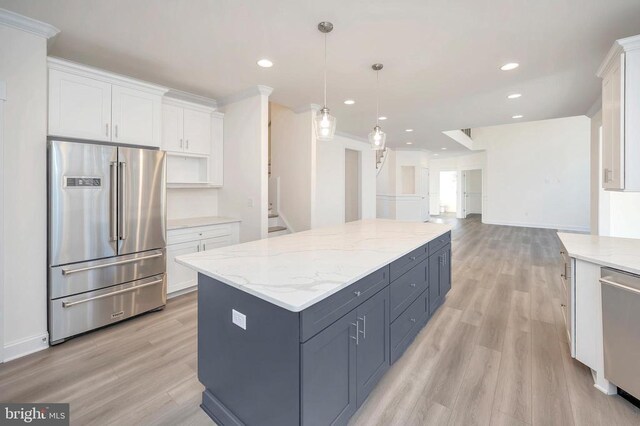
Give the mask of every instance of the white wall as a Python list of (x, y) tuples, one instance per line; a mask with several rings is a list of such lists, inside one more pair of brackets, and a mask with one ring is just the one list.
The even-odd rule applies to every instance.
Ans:
[(441, 171), (439, 174), (440, 179), (439, 202), (441, 209), (444, 208), (445, 213), (456, 212), (458, 209), (458, 198), (459, 194), (458, 187), (458, 172), (454, 170), (455, 171)]
[(361, 195), (360, 206), (362, 219), (376, 218), (376, 181), (375, 154), (368, 143), (343, 134), (336, 134), (334, 140), (328, 142), (318, 141), (316, 148), (315, 200), (312, 218), (312, 227), (330, 226), (344, 223), (345, 219), (345, 159), (346, 149), (354, 150), (359, 152), (360, 168)]
[(4, 287), (4, 315), (3, 319), (5, 360), (47, 347), (47, 296), (46, 273), (47, 263), (46, 250), (47, 244), (46, 161), (47, 74), (46, 55), (47, 39), (25, 32), (0, 25), (0, 79), (6, 82), (7, 92), (3, 146), (4, 166), (2, 171), (4, 175), (4, 224), (2, 244), (5, 248), (5, 260), (0, 271), (3, 275)]
[(272, 89), (260, 85), (242, 94), (239, 99), (235, 97), (221, 102), (224, 106), (221, 110), (225, 113), (224, 124), (224, 187), (219, 189), (218, 198), (219, 203), (218, 210), (221, 215), (240, 218), (242, 222), (240, 228), (240, 242), (266, 238), (268, 229), (268, 181), (268, 97)]
[(271, 125), (271, 178), (279, 178), (279, 199), (278, 212), (292, 232), (297, 232), (311, 229), (311, 222), (313, 198), (313, 186), (312, 181), (315, 171), (315, 136), (312, 128), (314, 109), (307, 109), (298, 113), (275, 103), (270, 103)]
[(355, 221), (360, 219), (360, 204), (361, 200), (360, 193), (360, 188), (361, 184), (360, 179), (360, 153), (354, 150), (346, 149), (345, 152), (345, 222)]
[(219, 190), (210, 188), (202, 189), (167, 189), (167, 217), (169, 220), (199, 217), (218, 216), (218, 194)]
[(590, 120), (585, 116), (564, 118), (473, 129), (472, 138), (486, 147), (486, 198), (483, 221), (487, 223), (584, 231), (588, 231), (590, 226)]

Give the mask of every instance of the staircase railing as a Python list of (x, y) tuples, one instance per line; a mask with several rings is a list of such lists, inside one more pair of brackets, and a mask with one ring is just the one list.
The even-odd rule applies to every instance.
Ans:
[(376, 174), (377, 176), (380, 172), (384, 164), (385, 160), (387, 156), (387, 148), (382, 149), (384, 150), (380, 150), (376, 151)]

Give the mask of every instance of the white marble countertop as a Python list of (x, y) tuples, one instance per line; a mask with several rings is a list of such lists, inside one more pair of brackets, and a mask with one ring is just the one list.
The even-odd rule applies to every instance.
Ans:
[(558, 233), (558, 235), (567, 250), (570, 257), (609, 267), (626, 271), (631, 273), (640, 274), (640, 239), (636, 239), (568, 233)]
[(209, 217), (200, 217), (184, 219), (171, 219), (167, 220), (167, 230), (171, 230), (189, 228), (203, 226), (222, 224), (240, 222), (241, 220), (236, 218), (215, 216)]
[(322, 300), (428, 242), (442, 235), (451, 229), (450, 225), (415, 222), (406, 222), (384, 219), (372, 219), (347, 223), (339, 226), (315, 229), (177, 257), (175, 261), (197, 271), (290, 311), (298, 312)]

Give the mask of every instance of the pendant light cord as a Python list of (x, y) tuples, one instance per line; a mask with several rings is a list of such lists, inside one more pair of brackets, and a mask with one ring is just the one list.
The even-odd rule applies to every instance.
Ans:
[(327, 104), (327, 35), (325, 32), (324, 37), (324, 108), (326, 108)]
[(379, 72), (380, 71), (376, 70), (376, 95), (377, 99), (376, 104), (376, 127), (380, 126), (379, 125)]

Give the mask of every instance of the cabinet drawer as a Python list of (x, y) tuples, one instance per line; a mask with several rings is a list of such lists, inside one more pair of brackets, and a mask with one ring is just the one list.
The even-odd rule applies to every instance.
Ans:
[(344, 289), (311, 306), (300, 313), (300, 338), (302, 342), (307, 340), (368, 299), (389, 284), (389, 278), (388, 267), (385, 266), (379, 270), (350, 285)]
[(427, 301), (428, 295), (423, 293), (390, 325), (390, 357), (391, 363), (394, 363), (404, 352), (411, 343), (424, 324), (427, 318), (428, 306)]
[(220, 225), (216, 225), (183, 229), (169, 230), (167, 234), (167, 245), (199, 240), (224, 236), (232, 234), (232, 229), (230, 224), (222, 224)]
[(390, 264), (390, 280), (393, 281), (395, 280), (411, 269), (423, 260), (427, 253), (428, 248), (428, 244), (426, 244), (396, 260)]
[(451, 233), (450, 231), (446, 233), (430, 242), (429, 245), (428, 252), (429, 256), (433, 255), (435, 253), (447, 244), (451, 242)]
[(400, 315), (427, 287), (428, 283), (427, 279), (428, 275), (428, 261), (426, 258), (407, 273), (391, 283), (390, 288), (390, 308), (391, 310), (390, 317), (392, 321)]

